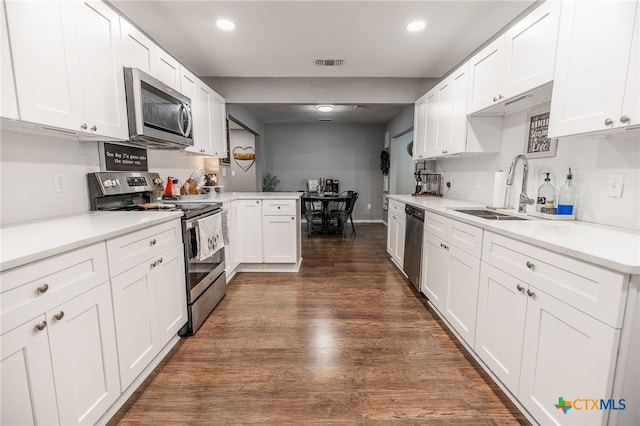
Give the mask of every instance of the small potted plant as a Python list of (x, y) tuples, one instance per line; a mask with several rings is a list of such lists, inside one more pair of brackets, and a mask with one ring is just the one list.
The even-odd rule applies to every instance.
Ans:
[(270, 172), (266, 172), (264, 176), (263, 177), (262, 184), (262, 188), (263, 192), (274, 192), (277, 186), (280, 182), (280, 180), (275, 176), (270, 174)]

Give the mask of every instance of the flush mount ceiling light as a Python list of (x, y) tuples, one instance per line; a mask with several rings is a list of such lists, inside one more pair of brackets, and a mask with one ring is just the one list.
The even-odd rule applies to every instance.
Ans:
[(225, 31), (229, 31), (234, 30), (236, 26), (235, 23), (227, 19), (220, 19), (216, 21), (216, 24), (218, 28)]
[(320, 105), (316, 105), (315, 108), (316, 109), (321, 112), (330, 112), (335, 109), (335, 106), (333, 105), (326, 104), (322, 104)]
[(406, 27), (407, 31), (412, 32), (417, 32), (423, 30), (426, 26), (426, 22), (421, 20), (417, 20), (409, 23)]

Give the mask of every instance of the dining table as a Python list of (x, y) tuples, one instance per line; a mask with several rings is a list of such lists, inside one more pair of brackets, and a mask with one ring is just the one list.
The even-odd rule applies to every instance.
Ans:
[[(337, 203), (337, 210), (344, 209), (346, 205), (352, 197), (351, 194), (321, 193), (305, 193), (302, 198), (303, 203), (306, 202), (317, 203), (321, 203), (321, 210), (322, 225), (319, 231), (326, 234), (331, 232), (330, 223), (331, 216), (330, 213), (330, 203)], [(335, 229), (336, 233), (341, 231), (341, 229)]]

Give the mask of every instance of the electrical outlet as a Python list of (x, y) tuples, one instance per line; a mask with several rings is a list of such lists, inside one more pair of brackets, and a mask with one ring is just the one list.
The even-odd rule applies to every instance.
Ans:
[(617, 198), (621, 198), (624, 182), (624, 174), (614, 173), (616, 174), (609, 174), (609, 178), (607, 187), (606, 192), (607, 197)]
[(367, 209), (370, 210), (371, 208), (371, 204), (367, 204)]
[(236, 176), (236, 171), (232, 170), (231, 172), (231, 176), (233, 177)]
[(65, 174), (64, 172), (53, 172), (54, 192), (60, 193), (68, 191), (67, 190)]
[(225, 167), (221, 167), (222, 172), (222, 176), (225, 177), (227, 176), (227, 168)]

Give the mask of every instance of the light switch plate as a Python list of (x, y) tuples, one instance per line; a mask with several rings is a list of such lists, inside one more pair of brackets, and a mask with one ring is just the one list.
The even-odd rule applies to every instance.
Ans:
[(621, 198), (624, 184), (624, 174), (618, 173), (609, 174), (608, 184), (606, 190), (606, 196), (614, 198)]

